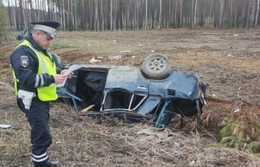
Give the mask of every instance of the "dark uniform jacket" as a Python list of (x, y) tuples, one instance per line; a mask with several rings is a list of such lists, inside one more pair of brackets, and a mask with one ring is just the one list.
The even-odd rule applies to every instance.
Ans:
[[(38, 75), (37, 73), (38, 69), (38, 60), (37, 56), (29, 47), (25, 46), (18, 46), (13, 52), (10, 57), (11, 65), (12, 63), (12, 68), (14, 69), (16, 77), (19, 80), (18, 85), (18, 90), (20, 89), (36, 93), (37, 95), (37, 91), (36, 88), (39, 87), (44, 86), (48, 86), (53, 83), (55, 83), (54, 76), (52, 76), (48, 74), (47, 73)], [(36, 43), (32, 37), (32, 35), (31, 34), (26, 37), (26, 38), (32, 45), (35, 49), (43, 53), (52, 59), (48, 54), (47, 50), (42, 50)], [(53, 62), (54, 64), (54, 60), (50, 60)]]

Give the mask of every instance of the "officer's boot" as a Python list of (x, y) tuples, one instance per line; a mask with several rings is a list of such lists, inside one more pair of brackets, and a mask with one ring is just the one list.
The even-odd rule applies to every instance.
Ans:
[(48, 161), (46, 162), (34, 162), (34, 167), (57, 167), (58, 166), (58, 162), (56, 161)]

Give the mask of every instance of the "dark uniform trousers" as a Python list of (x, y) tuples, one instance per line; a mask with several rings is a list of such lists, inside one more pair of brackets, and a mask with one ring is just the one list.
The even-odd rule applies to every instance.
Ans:
[(43, 162), (48, 160), (47, 150), (50, 145), (51, 145), (52, 141), (52, 137), (50, 133), (49, 124), (49, 102), (44, 102), (40, 101), (37, 97), (34, 97), (32, 101), (31, 106), (29, 110), (25, 109), (22, 101), (23, 100), (18, 98), (17, 101), (19, 107), (25, 114), (31, 127), (31, 134), (32, 154), (32, 160), (35, 162)]

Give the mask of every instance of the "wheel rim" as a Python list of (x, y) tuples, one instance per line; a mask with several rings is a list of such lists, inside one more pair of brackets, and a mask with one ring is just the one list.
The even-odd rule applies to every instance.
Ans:
[(165, 63), (163, 59), (161, 58), (157, 58), (159, 57), (152, 59), (149, 63), (149, 69), (150, 69), (155, 72), (161, 71), (165, 66)]

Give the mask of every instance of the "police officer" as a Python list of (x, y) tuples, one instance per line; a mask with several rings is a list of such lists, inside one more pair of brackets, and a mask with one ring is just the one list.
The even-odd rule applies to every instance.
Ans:
[(56, 74), (56, 66), (52, 56), (47, 50), (55, 37), (55, 31), (61, 24), (57, 22), (31, 22), (34, 27), (32, 31), (25, 39), (22, 43), (15, 48), (10, 57), (11, 64), (13, 69), (13, 73), (15, 84), (15, 92), (17, 96), (17, 103), (19, 107), (25, 114), (31, 127), (31, 136), (32, 152), (31, 157), (35, 167), (56, 167), (59, 162), (50, 161), (47, 152), (48, 147), (51, 145), (52, 141), (49, 125), (49, 102), (57, 99), (56, 88), (56, 84), (62, 84), (68, 76), (69, 79), (73, 74), (65, 75), (65, 70), (61, 71), (61, 74)]

